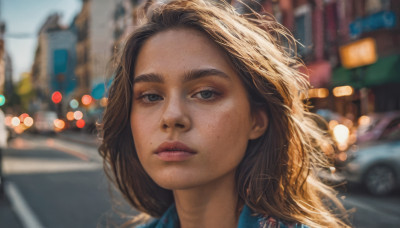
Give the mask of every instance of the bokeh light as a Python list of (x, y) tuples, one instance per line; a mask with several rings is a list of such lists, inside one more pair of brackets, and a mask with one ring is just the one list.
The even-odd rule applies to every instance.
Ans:
[(350, 86), (338, 86), (340, 87), (335, 87), (333, 90), (333, 94), (335, 97), (339, 97), (348, 96), (352, 95), (354, 91), (352, 87)]
[(328, 97), (329, 93), (329, 90), (325, 88), (313, 88), (308, 90), (308, 97), (311, 98), (324, 98)]
[(13, 127), (18, 127), (16, 126), (20, 125), (20, 123), (21, 123), (19, 118), (17, 117), (13, 117), (11, 121), (11, 123)]
[(85, 121), (82, 119), (81, 119), (76, 122), (76, 126), (79, 128), (83, 128), (85, 125)]
[(83, 105), (90, 105), (93, 100), (93, 98), (89, 95), (83, 95), (81, 100)]
[(79, 107), (79, 103), (76, 99), (72, 99), (69, 104), (72, 109), (75, 109)]
[(330, 129), (334, 129), (335, 126), (338, 125), (338, 121), (336, 120), (331, 120), (331, 122), (330, 120), (328, 124)]
[(344, 125), (340, 124), (337, 124), (333, 129), (333, 133), (336, 140), (339, 144), (346, 144), (349, 137), (349, 132), (350, 134), (349, 128)]
[(358, 124), (361, 125), (369, 125), (371, 121), (370, 117), (365, 115), (361, 116), (358, 120)]
[(62, 100), (62, 95), (59, 91), (55, 91), (52, 95), (52, 101), (56, 104), (60, 103)]
[(24, 113), (19, 116), (20, 122), (24, 122), (24, 119), (30, 116), (26, 113)]
[(71, 111), (67, 113), (66, 116), (67, 120), (72, 121), (75, 119), (74, 114), (75, 113)]
[(64, 121), (60, 119), (56, 119), (55, 121), (54, 119), (54, 126), (59, 129), (64, 129), (65, 125), (65, 122)]
[(4, 96), (5, 95), (0, 95), (0, 106), (4, 105), (6, 100)]
[(5, 125), (9, 127), (11, 127), (12, 126), (11, 121), (13, 117), (11, 116), (13, 115), (6, 115), (5, 118)]
[(24, 132), (25, 128), (24, 126), (20, 124), (21, 125), (16, 126), (14, 129), (14, 131), (18, 134), (22, 134)]
[(30, 127), (32, 126), (34, 121), (33, 122), (33, 118), (28, 116), (28, 117), (25, 118), (23, 122), (25, 126)]
[(108, 98), (104, 97), (102, 98), (101, 98), (100, 102), (100, 106), (105, 107), (107, 106), (108, 102)]
[(79, 120), (83, 118), (83, 113), (80, 111), (75, 111), (74, 114), (74, 118), (77, 120)]

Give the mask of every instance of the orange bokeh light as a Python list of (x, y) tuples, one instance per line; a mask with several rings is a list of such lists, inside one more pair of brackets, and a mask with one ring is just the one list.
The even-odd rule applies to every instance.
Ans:
[(104, 97), (102, 99), (101, 97), (100, 104), (102, 107), (106, 107), (108, 102), (108, 98)]
[(74, 114), (74, 112), (71, 112), (71, 111), (67, 113), (66, 116), (67, 120), (71, 121), (75, 119)]
[(81, 100), (83, 105), (90, 105), (92, 103), (93, 99), (90, 95), (83, 95)]
[(64, 121), (60, 119), (56, 119), (55, 121), (54, 119), (54, 126), (59, 129), (63, 129), (65, 126), (65, 122)]

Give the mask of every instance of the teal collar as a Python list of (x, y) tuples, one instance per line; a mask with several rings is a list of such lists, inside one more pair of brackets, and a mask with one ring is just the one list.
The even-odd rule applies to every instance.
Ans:
[[(138, 226), (141, 228), (178, 228), (179, 226), (179, 220), (175, 206), (176, 205), (171, 205), (163, 215), (161, 218), (156, 220), (149, 224), (142, 226)], [(245, 205), (243, 208), (239, 217), (238, 228), (259, 228), (260, 226), (260, 221), (263, 219), (259, 216), (256, 216), (252, 215), (252, 212), (249, 207)]]

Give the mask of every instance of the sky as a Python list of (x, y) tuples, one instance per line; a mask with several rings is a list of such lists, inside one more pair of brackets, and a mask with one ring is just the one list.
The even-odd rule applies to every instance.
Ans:
[(0, 0), (0, 19), (6, 23), (6, 32), (4, 37), (6, 48), (12, 59), (13, 71), (13, 76), (14, 82), (18, 81), (22, 72), (30, 72), (33, 63), (34, 55), (37, 45), (37, 35), (41, 26), (45, 21), (48, 15), (56, 12), (61, 15), (61, 24), (66, 26), (70, 24), (75, 15), (80, 11), (82, 5), (81, 0)]

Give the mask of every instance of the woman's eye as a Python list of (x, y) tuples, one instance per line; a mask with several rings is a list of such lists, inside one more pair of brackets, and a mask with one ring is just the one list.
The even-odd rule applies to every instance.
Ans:
[(163, 99), (160, 95), (154, 94), (144, 94), (138, 98), (142, 100), (146, 103), (157, 102), (155, 101), (163, 100)]
[(194, 95), (197, 98), (205, 100), (209, 100), (213, 99), (218, 95), (215, 91), (211, 90), (203, 90), (199, 92)]

